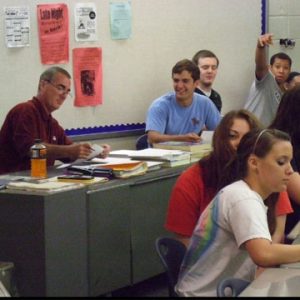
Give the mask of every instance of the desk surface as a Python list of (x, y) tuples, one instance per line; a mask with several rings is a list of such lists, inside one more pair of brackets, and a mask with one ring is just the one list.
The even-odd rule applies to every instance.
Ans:
[(256, 278), (238, 297), (259, 297), (282, 296), (286, 297), (293, 296), (300, 296), (300, 269), (269, 268), (264, 270), (261, 275)]

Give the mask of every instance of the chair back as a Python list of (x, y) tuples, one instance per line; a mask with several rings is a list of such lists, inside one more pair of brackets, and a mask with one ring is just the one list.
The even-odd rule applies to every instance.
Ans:
[[(217, 297), (237, 297), (250, 283), (250, 281), (238, 278), (228, 278), (221, 280), (217, 286)], [(231, 292), (230, 294), (226, 293), (225, 290), (229, 288)]]
[(169, 293), (169, 297), (176, 297), (178, 296), (175, 291), (175, 286), (177, 282), (181, 264), (186, 251), (186, 246), (180, 241), (173, 238), (167, 237), (160, 237), (156, 239), (155, 244), (156, 250), (165, 269), (167, 274)]
[(146, 132), (145, 134), (141, 135), (138, 139), (137, 137), (136, 144), (136, 150), (142, 150), (148, 148), (148, 136)]

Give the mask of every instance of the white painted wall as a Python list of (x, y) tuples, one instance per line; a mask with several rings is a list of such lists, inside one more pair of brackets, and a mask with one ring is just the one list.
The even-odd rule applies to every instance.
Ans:
[[(65, 129), (96, 126), (137, 123), (145, 121), (146, 112), (150, 104), (155, 98), (172, 89), (171, 69), (178, 60), (192, 57), (196, 51), (205, 48), (214, 51), (220, 59), (219, 73), (214, 86), (223, 97), (223, 113), (234, 108), (241, 108), (247, 96), (254, 74), (254, 50), (261, 28), (261, 0), (132, 0), (132, 37), (128, 40), (111, 40), (109, 28), (109, 0), (85, 1), (65, 0), (69, 7), (70, 23), (70, 62), (62, 66), (72, 73), (72, 49), (78, 47), (103, 47), (103, 72), (104, 104), (96, 107), (74, 108), (72, 101), (65, 103), (63, 107), (54, 114)], [(37, 31), (36, 4), (57, 3), (47, 0), (1, 0), (1, 6), (28, 5), (31, 11), (31, 43), (29, 48), (7, 49), (4, 42), (4, 31), (3, 9), (0, 9), (1, 20), (0, 25), (0, 62), (1, 70), (0, 77), (1, 99), (0, 122), (1, 126), (8, 111), (19, 102), (29, 99), (36, 94), (38, 79), (42, 71), (49, 66), (41, 64)], [(76, 2), (93, 2), (97, 5), (99, 33), (99, 42), (85, 43), (76, 42), (74, 38), (74, 26), (73, 9)]]

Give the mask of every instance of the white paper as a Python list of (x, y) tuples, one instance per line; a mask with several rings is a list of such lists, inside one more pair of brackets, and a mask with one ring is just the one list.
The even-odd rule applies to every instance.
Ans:
[(4, 7), (5, 27), (5, 38), (6, 46), (10, 48), (13, 47), (20, 47), (29, 46), (30, 19), (30, 14), (28, 6), (16, 6), (12, 7)]
[(75, 32), (75, 40), (78, 41), (97, 41), (97, 18), (96, 7), (95, 3), (77, 3), (75, 6), (74, 10)]
[(203, 130), (201, 134), (201, 143), (207, 144), (211, 144), (212, 143), (212, 139), (214, 131)]
[(97, 144), (94, 144), (91, 146), (93, 150), (89, 156), (85, 159), (78, 159), (71, 164), (74, 165), (74, 164), (83, 162), (87, 160), (89, 160), (97, 156), (103, 152), (103, 147)]

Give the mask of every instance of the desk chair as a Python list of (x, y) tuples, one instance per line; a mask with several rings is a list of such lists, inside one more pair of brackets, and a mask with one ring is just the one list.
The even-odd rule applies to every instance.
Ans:
[[(245, 280), (237, 278), (227, 278), (220, 281), (217, 286), (217, 297), (237, 297), (250, 283), (250, 281)], [(225, 291), (227, 288), (231, 290), (229, 291), (232, 292), (228, 295)]]
[(168, 281), (169, 297), (178, 297), (174, 289), (177, 282), (181, 264), (186, 251), (185, 245), (181, 242), (173, 238), (165, 237), (160, 237), (156, 239), (155, 244), (156, 250), (164, 267), (166, 271)]
[(148, 139), (147, 133), (145, 133), (136, 140), (136, 150), (142, 150), (148, 148), (148, 142), (147, 137)]

